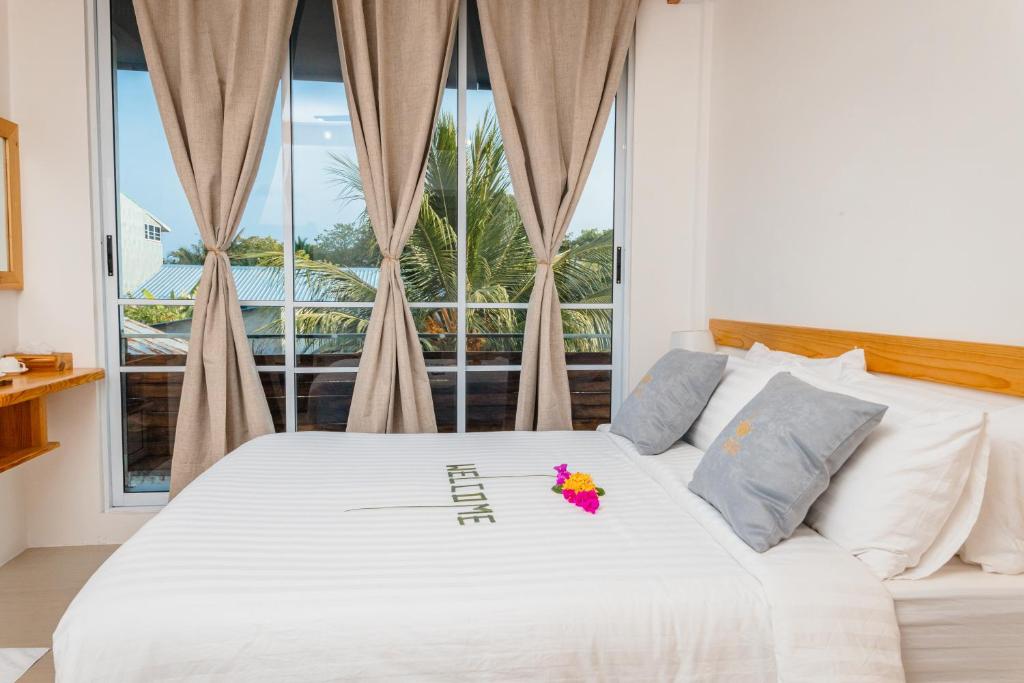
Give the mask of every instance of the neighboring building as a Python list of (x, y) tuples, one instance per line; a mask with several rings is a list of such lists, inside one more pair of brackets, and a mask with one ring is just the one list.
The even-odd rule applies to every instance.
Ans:
[[(188, 338), (172, 337), (163, 330), (137, 321), (125, 315), (122, 321), (122, 335), (124, 339), (124, 355), (129, 358), (141, 358), (186, 356), (188, 350)], [(186, 328), (186, 334), (190, 331)]]
[(164, 234), (172, 231), (170, 227), (124, 194), (119, 194), (119, 233), (121, 248), (120, 268), (122, 292), (126, 295), (129, 293), (138, 294), (142, 291), (139, 286), (159, 271), (163, 265), (164, 250), (162, 242)]
[[(150, 273), (150, 277), (140, 282), (139, 291), (149, 292), (154, 299), (173, 299), (188, 298), (199, 282), (204, 266), (196, 264), (160, 264)], [(231, 269), (234, 276), (239, 301), (279, 301), (284, 299), (284, 276), (282, 268), (270, 266), (251, 266), (233, 265)], [(319, 301), (313, 286), (316, 276), (301, 268), (296, 270), (295, 285), (295, 299), (299, 301)], [(377, 288), (379, 277), (379, 268), (355, 267), (345, 269), (373, 288)]]
[[(168, 225), (125, 195), (119, 194), (121, 259), (120, 259), (122, 295), (141, 299), (144, 291), (154, 299), (187, 299), (198, 284), (203, 268), (202, 264), (170, 264), (164, 262), (163, 235), (172, 231)], [(284, 276), (280, 267), (232, 265), (239, 300), (275, 301), (284, 299)], [(315, 302), (318, 298), (312, 285), (317, 276), (298, 268), (295, 280), (295, 299)], [(373, 288), (378, 284), (379, 268), (356, 267), (346, 269)]]
[[(191, 317), (157, 324), (150, 327), (134, 321), (132, 330), (125, 319), (126, 354), (135, 357), (184, 354), (187, 349), (187, 339), (192, 323)], [(232, 268), (239, 300), (255, 302), (278, 302), (284, 299), (284, 276), (282, 268), (269, 266), (236, 266)], [(200, 264), (162, 264), (153, 275), (139, 285), (139, 292), (145, 291), (155, 299), (187, 299), (198, 285), (203, 268)], [(275, 321), (280, 319), (280, 306), (262, 306), (242, 305), (242, 314), (247, 333), (252, 340), (252, 348), (255, 355), (271, 356), (282, 353), (283, 334), (273, 331)], [(295, 299), (299, 301), (318, 301), (314, 282), (317, 275), (298, 268), (295, 280)], [(379, 279), (379, 268), (358, 267), (346, 269), (371, 287), (377, 287)]]
[[(190, 299), (200, 280), (204, 268), (201, 264), (164, 264), (163, 235), (172, 231), (166, 224), (122, 193), (120, 197), (121, 285), (124, 296), (161, 300), (176, 299)], [(122, 322), (125, 358), (146, 359), (149, 364), (160, 364), (156, 359), (179, 358), (187, 353), (188, 339), (192, 321), (190, 317), (149, 326), (124, 315)], [(239, 301), (262, 302), (275, 302), (284, 300), (284, 273), (281, 267), (232, 265)], [(272, 356), (283, 353), (282, 333), (273, 331), (274, 323), (280, 319), (280, 307), (243, 305), (242, 312), (247, 332), (252, 340), (254, 355)], [(295, 299), (299, 301), (317, 301), (316, 273), (297, 268), (295, 280)], [(374, 289), (379, 281), (379, 268), (358, 267), (345, 269)]]

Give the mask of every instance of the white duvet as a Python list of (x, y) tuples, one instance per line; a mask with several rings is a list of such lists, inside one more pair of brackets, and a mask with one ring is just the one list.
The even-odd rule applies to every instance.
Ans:
[[(631, 452), (628, 443), (608, 433), (546, 433), (438, 435), (283, 434), (260, 438), (235, 451), (194, 482), (103, 565), (72, 603), (53, 636), (57, 681), (181, 681), (475, 680), (902, 681), (898, 632), (891, 597), (860, 563), (808, 529), (761, 556), (739, 541), (715, 511), (684, 488), (701, 453), (685, 445), (648, 459)], [(565, 462), (571, 470), (588, 471), (607, 492), (593, 517), (552, 493), (552, 466)]]

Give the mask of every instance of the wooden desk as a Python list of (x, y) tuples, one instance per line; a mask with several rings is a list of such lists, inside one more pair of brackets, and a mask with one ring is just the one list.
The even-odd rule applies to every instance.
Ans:
[(34, 370), (18, 375), (5, 375), (2, 379), (13, 378), (13, 384), (0, 386), (0, 473), (57, 448), (61, 444), (48, 440), (45, 396), (77, 386), (98, 381), (104, 377), (104, 370), (96, 368), (78, 368), (70, 371), (57, 372)]

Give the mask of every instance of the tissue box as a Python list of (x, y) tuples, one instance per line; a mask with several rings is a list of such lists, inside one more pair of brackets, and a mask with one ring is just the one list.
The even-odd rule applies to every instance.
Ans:
[(67, 371), (73, 369), (73, 357), (71, 353), (63, 352), (58, 352), (50, 354), (24, 354), (16, 353), (11, 355), (23, 363), (30, 370), (55, 371)]

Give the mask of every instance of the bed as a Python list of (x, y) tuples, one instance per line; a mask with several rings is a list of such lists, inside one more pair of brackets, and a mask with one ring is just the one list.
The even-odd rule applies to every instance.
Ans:
[[(971, 681), (1019, 679), (1024, 663), (1024, 576), (997, 576), (954, 561), (927, 579), (881, 581), (850, 553), (803, 525), (794, 536), (760, 555), (741, 542), (718, 512), (686, 488), (703, 453), (682, 441), (657, 457), (640, 456), (628, 440), (600, 431), (429, 435), (281, 434), (259, 438), (230, 454), (190, 485), (100, 568), (71, 604), (53, 636), (57, 681), (503, 680), (764, 681)], [(718, 345), (741, 346), (762, 337), (786, 351), (822, 355), (861, 345), (884, 372), (1024, 396), (1024, 351), (1015, 348), (712, 321)], [(591, 474), (606, 493), (596, 516), (569, 505), (551, 490), (559, 463)]]
[[(902, 680), (898, 630), (890, 594), (855, 559), (807, 529), (769, 553), (758, 555), (736, 538), (715, 511), (684, 488), (701, 452), (682, 444), (656, 463), (630, 452), (629, 443), (608, 433), (552, 433), (441, 435), (280, 434), (251, 441), (204, 474), (110, 558), (73, 601), (53, 637), (58, 681), (195, 680), (756, 680)], [(606, 492), (599, 514), (591, 516), (552, 493), (551, 466), (564, 462), (592, 474)], [(456, 491), (483, 494), (453, 502), (452, 486), (467, 484)]]
[(902, 657), (908, 681), (1020, 681), (1024, 671), (1024, 575), (1006, 575), (992, 574), (954, 558), (948, 565), (932, 576), (918, 581), (891, 580), (884, 582), (894, 600), (901, 633)]

